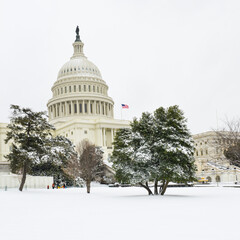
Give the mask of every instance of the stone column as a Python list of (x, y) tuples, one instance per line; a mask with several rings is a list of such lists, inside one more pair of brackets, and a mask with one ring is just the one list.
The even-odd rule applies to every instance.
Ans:
[(56, 119), (56, 104), (54, 104), (54, 116)]
[(64, 110), (65, 116), (67, 116), (67, 102), (65, 100), (64, 108), (65, 112)]
[(73, 115), (74, 114), (73, 101), (71, 101), (71, 115)]
[(113, 132), (114, 130), (111, 128), (111, 147), (113, 144), (114, 139)]
[(105, 146), (105, 140), (106, 142), (105, 137), (105, 128), (103, 128), (103, 146)]
[(77, 114), (80, 114), (80, 108), (79, 103), (80, 105), (79, 101), (76, 101), (77, 107)]
[(103, 110), (105, 116), (106, 114), (105, 102), (103, 102)]
[(100, 144), (102, 147), (103, 143), (103, 129), (101, 127), (100, 131), (101, 129), (100, 134)]
[(99, 106), (100, 112), (99, 114), (102, 115), (102, 105), (100, 100), (99, 102), (99, 104), (100, 108)]
[(63, 117), (64, 110), (63, 107), (63, 102), (60, 103), (61, 117)]
[(96, 115), (96, 101), (94, 99), (93, 104), (93, 114)]
[(92, 101), (88, 100), (88, 114), (91, 114), (91, 107), (90, 109), (91, 102)]

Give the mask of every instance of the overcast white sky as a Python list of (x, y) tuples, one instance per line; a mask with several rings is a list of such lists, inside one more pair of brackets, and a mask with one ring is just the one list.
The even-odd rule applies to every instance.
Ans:
[(10, 104), (15, 104), (26, 107), (30, 107), (36, 111), (47, 110), (46, 103), (51, 97), (51, 88), (62, 65), (71, 57), (73, 52), (72, 45), (75, 39), (75, 28), (79, 24), (81, 40), (85, 43), (84, 51), (89, 60), (97, 65), (109, 87), (109, 94), (115, 102), (115, 118), (121, 118), (121, 103), (129, 104), (130, 110), (123, 110), (123, 119), (131, 119), (135, 116), (139, 117), (143, 111), (151, 112), (161, 106), (179, 105), (188, 119), (188, 125), (192, 133), (198, 133), (216, 128), (218, 119), (219, 124), (226, 116), (231, 119), (240, 115), (239, 103), (240, 95), (240, 1), (181, 0), (144, 0), (90, 0), (86, 1), (76, 0), (60, 1), (40, 0), (42, 1), (26, 0), (0, 0), (0, 118), (0, 122), (9, 122), (10, 113), (9, 108)]

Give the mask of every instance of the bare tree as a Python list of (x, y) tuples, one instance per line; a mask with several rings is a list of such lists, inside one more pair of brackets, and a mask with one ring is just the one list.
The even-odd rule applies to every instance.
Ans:
[(228, 119), (223, 123), (225, 123), (225, 127), (219, 130), (215, 130), (217, 138), (216, 143), (217, 148), (218, 148), (230, 162), (230, 164), (240, 167), (240, 118), (238, 119), (228, 120)]
[(104, 171), (103, 157), (103, 153), (101, 149), (96, 147), (87, 140), (83, 140), (77, 147), (77, 151), (79, 155), (79, 164), (80, 176), (86, 183), (87, 189), (87, 193), (90, 193), (90, 186), (91, 182), (95, 180), (99, 180), (103, 177)]

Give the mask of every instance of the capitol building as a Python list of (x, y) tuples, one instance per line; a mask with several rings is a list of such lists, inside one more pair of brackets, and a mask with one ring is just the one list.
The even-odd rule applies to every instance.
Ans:
[[(76, 39), (73, 45), (73, 56), (60, 69), (56, 80), (51, 89), (52, 93), (52, 97), (47, 103), (48, 114), (50, 123), (55, 126), (54, 136), (61, 135), (70, 139), (76, 147), (82, 140), (86, 139), (97, 146), (101, 147), (104, 152), (104, 160), (106, 164), (113, 151), (113, 140), (117, 129), (129, 127), (129, 121), (120, 120), (114, 119), (114, 101), (108, 94), (108, 86), (103, 79), (100, 71), (97, 66), (87, 59), (84, 53), (84, 43), (80, 40), (78, 27), (76, 33)], [(236, 182), (240, 181), (240, 169), (234, 166), (230, 165), (228, 160), (224, 158), (223, 154), (218, 152), (212, 144), (216, 139), (216, 135), (213, 131), (194, 135), (193, 136), (195, 147), (195, 160), (197, 168), (197, 177), (207, 182)], [(14, 187), (18, 187), (20, 179), (18, 175), (10, 173), (9, 164), (4, 156), (8, 154), (11, 147), (11, 143), (5, 144), (7, 128), (8, 123), (0, 123), (0, 188), (5, 186)], [(38, 177), (28, 176), (26, 183), (29, 187), (45, 187), (52, 184), (53, 177)]]
[[(82, 140), (86, 139), (97, 146), (101, 147), (104, 152), (104, 160), (106, 164), (113, 150), (113, 140), (117, 129), (129, 127), (129, 121), (114, 119), (114, 101), (108, 94), (108, 86), (103, 79), (100, 71), (96, 65), (87, 59), (83, 51), (84, 45), (80, 38), (78, 27), (75, 33), (77, 33), (75, 42), (73, 44), (73, 55), (60, 69), (56, 80), (51, 89), (52, 93), (52, 97), (47, 103), (49, 122), (55, 127), (54, 136), (59, 135), (65, 136), (69, 139), (77, 146)], [(20, 184), (13, 180), (13, 175), (10, 174), (9, 165), (4, 156), (8, 154), (11, 147), (11, 143), (5, 144), (4, 139), (6, 138), (7, 124), (0, 122), (0, 188), (1, 186), (1, 181), (3, 186), (10, 181), (12, 186)], [(32, 181), (35, 178), (37, 183), (33, 186), (39, 186), (43, 185), (46, 187), (49, 180), (46, 176), (44, 182), (36, 178), (43, 178), (45, 177), (32, 177)], [(31, 182), (29, 185), (33, 185)]]

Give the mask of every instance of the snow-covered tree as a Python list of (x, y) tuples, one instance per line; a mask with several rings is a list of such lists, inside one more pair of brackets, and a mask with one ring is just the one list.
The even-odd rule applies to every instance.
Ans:
[(104, 173), (103, 152), (99, 147), (97, 147), (93, 144), (92, 144), (87, 140), (82, 140), (77, 147), (78, 158), (72, 159), (72, 163), (70, 165), (70, 169), (71, 167), (72, 166), (77, 167), (78, 171), (74, 172), (76, 178), (79, 174), (80, 179), (81, 178), (85, 181), (87, 188), (87, 193), (90, 193), (90, 186), (92, 181), (99, 180), (103, 177)]
[(63, 137), (59, 137), (53, 138), (51, 132), (55, 128), (50, 124), (48, 123), (46, 113), (44, 112), (34, 112), (28, 108), (21, 108), (16, 105), (11, 105), (11, 108), (13, 111), (10, 124), (8, 126), (9, 131), (7, 132), (7, 136), (5, 140), (6, 143), (12, 140), (12, 147), (9, 154), (5, 157), (10, 161), (10, 167), (12, 172), (15, 173), (22, 174), (22, 178), (19, 190), (22, 191), (26, 180), (26, 175), (33, 173), (33, 169), (42, 164), (49, 164), (53, 163), (57, 166), (59, 165), (69, 157), (74, 152), (72, 144), (69, 140)]
[[(157, 109), (153, 114), (147, 113), (143, 113), (140, 119), (134, 119), (131, 125), (131, 129), (121, 129), (117, 132), (114, 143), (114, 149), (112, 157), (113, 166), (116, 171), (116, 178), (122, 182), (128, 182), (134, 184), (138, 184), (146, 189), (150, 195), (152, 192), (148, 184), (153, 181), (154, 185), (154, 194), (164, 194), (169, 182), (185, 182), (194, 180), (195, 169), (193, 155), (194, 150), (193, 143), (191, 136), (187, 128), (185, 119), (182, 111), (177, 106), (173, 106), (166, 109), (162, 108)], [(159, 182), (161, 187), (158, 189)]]
[(71, 175), (66, 173), (64, 170), (68, 163), (73, 158), (77, 156), (75, 149), (75, 147), (71, 141), (63, 136), (58, 136), (54, 138), (50, 137), (45, 139), (45, 150), (43, 154), (39, 157), (39, 162), (35, 162), (32, 168), (31, 174), (41, 176), (53, 176), (56, 185), (60, 184), (64, 182), (68, 185), (72, 185), (74, 181)]

